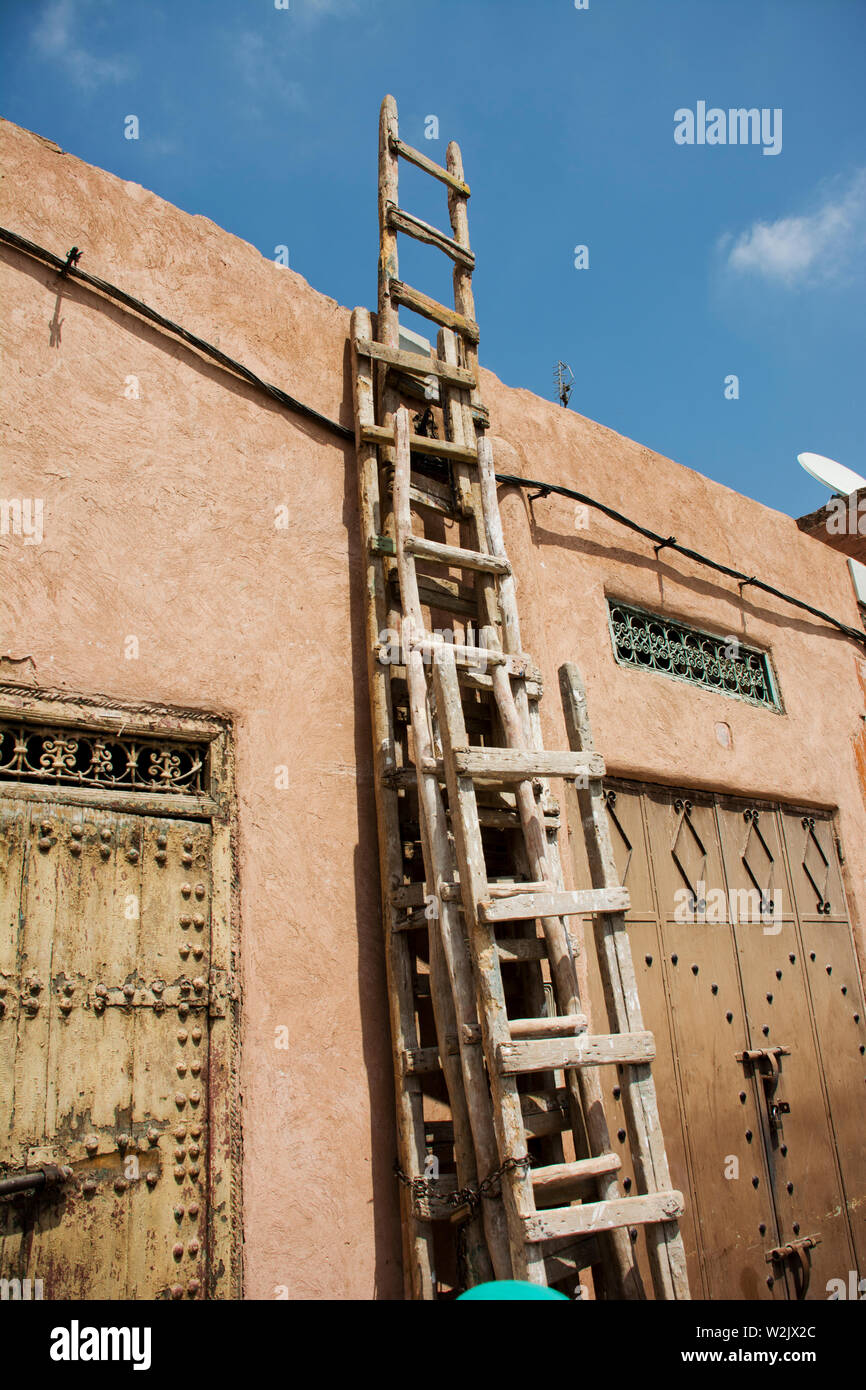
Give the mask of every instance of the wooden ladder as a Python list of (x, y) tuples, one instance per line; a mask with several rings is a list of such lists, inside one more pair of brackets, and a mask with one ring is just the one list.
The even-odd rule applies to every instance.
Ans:
[[(613, 866), (602, 792), (603, 760), (594, 749), (579, 676), (573, 667), (561, 675), (572, 749), (545, 753), (540, 728), (541, 677), (521, 645), (514, 579), (504, 545), (486, 411), (480, 399), (466, 186), (459, 147), (451, 142), (444, 169), (399, 140), (395, 102), (382, 102), (379, 152), (379, 296), (375, 336), (367, 311), (355, 309), (352, 330), (355, 413), (379, 843), (397, 1106), (398, 1173), (402, 1181), (406, 1286), (409, 1297), (430, 1298), (491, 1277), (556, 1283), (575, 1293), (579, 1271), (592, 1265), (610, 1297), (645, 1297), (634, 1241), (640, 1224), (647, 1228), (647, 1255), (656, 1298), (689, 1297), (679, 1225), (683, 1196), (672, 1190), (650, 1069), (655, 1043), (641, 1022), (624, 916), (629, 901)], [(597, 914), (600, 968), (613, 1032), (591, 1036), (581, 1005), (569, 917)], [(559, 808), (549, 792), (550, 777), (576, 782), (594, 887), (566, 891), (558, 851)], [(398, 279), (397, 233), (410, 235), (443, 251), (453, 262), (454, 308), (439, 303)], [(451, 237), (401, 209), (397, 200), (400, 157), (447, 186)], [(599, 1066), (619, 1065), (638, 1194), (623, 1196), (604, 1112)], [(435, 356), (400, 348), (400, 304), (439, 325)]]

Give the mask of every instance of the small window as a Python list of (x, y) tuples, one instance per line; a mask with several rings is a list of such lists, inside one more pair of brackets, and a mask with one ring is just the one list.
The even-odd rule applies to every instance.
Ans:
[(767, 653), (743, 645), (735, 636), (717, 636), (609, 599), (609, 618), (614, 654), (620, 664), (656, 671), (701, 687), (743, 699), (750, 703), (779, 710), (781, 705)]

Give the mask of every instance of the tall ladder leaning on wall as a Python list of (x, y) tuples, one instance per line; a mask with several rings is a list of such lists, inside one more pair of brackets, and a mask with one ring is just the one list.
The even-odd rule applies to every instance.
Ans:
[[(395, 100), (386, 96), (381, 109), (379, 152), (379, 294), (375, 335), (366, 309), (355, 309), (352, 327), (355, 418), (385, 949), (397, 1103), (397, 1131), (406, 1296), (430, 1300), (491, 1278), (518, 1278), (578, 1293), (578, 1272), (591, 1266), (604, 1297), (645, 1298), (635, 1242), (639, 1224), (646, 1228), (646, 1255), (656, 1298), (689, 1298), (681, 1234), (682, 1195), (672, 1189), (650, 1068), (655, 1044), (642, 1023), (624, 916), (629, 900), (616, 875), (602, 791), (603, 759), (594, 751), (580, 676), (573, 666), (560, 671), (571, 751), (544, 752), (540, 727), (541, 676), (521, 647), (514, 580), (505, 552), (485, 406), (480, 401), (466, 186), (459, 146), (449, 144), (445, 169), (399, 139)], [(559, 812), (546, 779), (575, 780), (594, 888), (565, 892), (558, 850)], [(612, 1033), (590, 1037), (581, 1007), (569, 917), (596, 914), (595, 940)], [(398, 232), (437, 248), (453, 261), (454, 309), (437, 302), (398, 279)], [(398, 169), (401, 157), (447, 186), (451, 237), (399, 208)], [(618, 1064), (638, 1192), (624, 1197), (606, 1124), (598, 1066)], [(399, 305), (439, 324), (436, 355), (400, 350)]]

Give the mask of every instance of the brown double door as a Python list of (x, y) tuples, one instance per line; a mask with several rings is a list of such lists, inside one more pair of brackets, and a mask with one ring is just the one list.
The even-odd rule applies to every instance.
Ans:
[[(687, 1195), (687, 1210), (682, 1222), (693, 1296), (720, 1299), (828, 1298), (840, 1279), (848, 1288), (866, 1273), (866, 1146), (863, 1141), (866, 1036), (862, 989), (846, 907), (834, 824), (828, 814), (665, 788), (610, 781), (608, 795), (612, 835), (622, 880), (631, 892), (629, 927), (645, 1024), (656, 1036), (655, 1080), (674, 1184)], [(607, 1069), (604, 1081), (614, 1131), (626, 1136), (615, 1069)], [(588, 952), (595, 1018), (604, 1017), (600, 987)], [(624, 1170), (633, 1181), (628, 1153), (620, 1139)]]
[[(201, 1298), (207, 1291), (208, 1051), (208, 988), (211, 924), (211, 829), (199, 822), (8, 798), (0, 800), (0, 1275), (5, 1295), (55, 1298)], [(3, 1180), (38, 1172), (43, 1163), (72, 1170), (68, 1180), (3, 1195)]]

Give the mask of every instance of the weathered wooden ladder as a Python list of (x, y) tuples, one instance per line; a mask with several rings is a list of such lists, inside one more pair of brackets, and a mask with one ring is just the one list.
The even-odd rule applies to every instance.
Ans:
[[(480, 400), (467, 199), (459, 146), (449, 144), (445, 169), (399, 140), (395, 102), (388, 96), (382, 104), (379, 153), (379, 289), (376, 334), (365, 309), (352, 315), (354, 392), (378, 825), (395, 1079), (407, 1294), (424, 1299), (495, 1276), (561, 1285), (574, 1294), (580, 1269), (594, 1266), (607, 1297), (645, 1297), (634, 1240), (645, 1225), (647, 1256), (656, 1298), (689, 1297), (679, 1225), (683, 1197), (672, 1190), (649, 1063), (654, 1055), (653, 1036), (643, 1028), (624, 917), (629, 902), (613, 863), (602, 790), (603, 760), (594, 750), (580, 678), (573, 666), (561, 671), (571, 751), (544, 752), (540, 728), (541, 677), (521, 647), (514, 578), (505, 552), (486, 411)], [(599, 964), (613, 1032), (590, 1037), (580, 999), (569, 917), (596, 914)], [(594, 888), (566, 892), (558, 852), (559, 810), (549, 791), (548, 778), (575, 780)], [(408, 234), (443, 251), (454, 262), (454, 309), (444, 306), (398, 279), (397, 233)], [(398, 164), (401, 157), (447, 185), (452, 237), (398, 207)], [(638, 1193), (624, 1197), (604, 1113), (599, 1067), (618, 1063)], [(436, 355), (400, 348), (400, 304), (439, 325)]]

